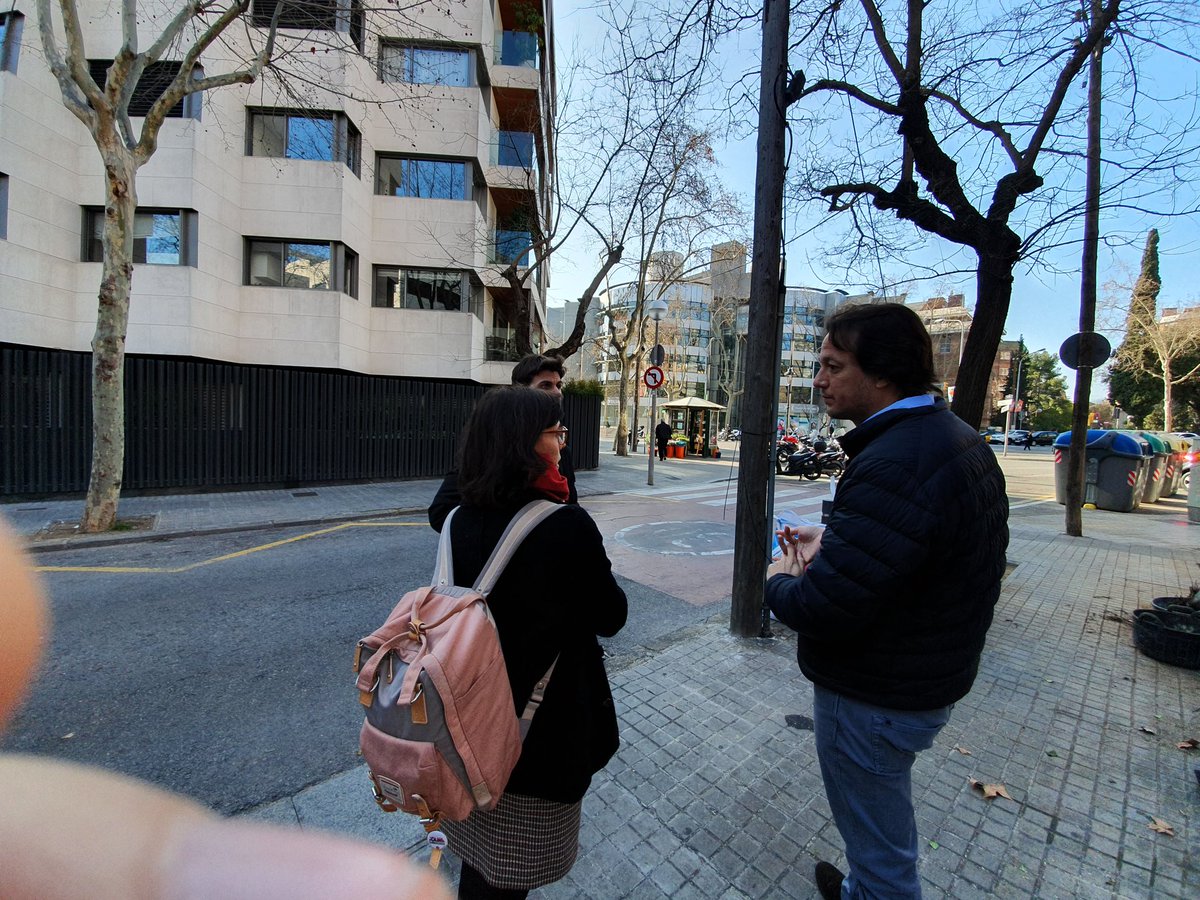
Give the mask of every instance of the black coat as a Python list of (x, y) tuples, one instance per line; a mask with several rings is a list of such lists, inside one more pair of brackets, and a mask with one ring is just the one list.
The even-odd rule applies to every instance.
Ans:
[(803, 577), (775, 576), (767, 582), (766, 597), (777, 617), (798, 632), (798, 660), (803, 673), (816, 684), (856, 700), (888, 708), (916, 710), (940, 708), (965, 696), (974, 680), (1006, 563), (1008, 505), (1003, 477), (992, 450), (940, 400), (932, 407), (888, 411), (863, 423), (840, 441), (850, 460), (838, 487), (819, 552)]
[[(446, 516), (462, 502), (457, 483), (457, 470), (452, 470), (444, 478), (427, 511), (428, 519), (434, 530), (440, 532)], [(576, 485), (575, 472), (569, 446), (564, 445), (560, 447), (559, 472), (567, 481), (569, 493), (567, 503), (578, 504)]]
[[(613, 577), (600, 533), (588, 513), (577, 506), (565, 505), (539, 524), (517, 549), (489, 598), (496, 623), (513, 692), (516, 714), (523, 710), (534, 686), (558, 655), (558, 662), (524, 744), (522, 754), (505, 790), (568, 804), (582, 799), (592, 778), (618, 748), (617, 719), (597, 636), (614, 636), (624, 625), (627, 614), (626, 596)], [(524, 503), (539, 496), (533, 493), (506, 509), (491, 509), (463, 506), (450, 522), (456, 584), (471, 585), (510, 520)]]

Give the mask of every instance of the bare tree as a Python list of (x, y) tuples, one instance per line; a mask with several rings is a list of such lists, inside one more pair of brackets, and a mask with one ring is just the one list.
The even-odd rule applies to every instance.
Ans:
[(637, 416), (636, 392), (632, 412), (627, 411), (630, 385), (635, 385), (643, 355), (647, 347), (646, 303), (666, 293), (675, 285), (692, 279), (696, 270), (707, 265), (706, 249), (715, 237), (739, 229), (742, 213), (736, 199), (723, 190), (713, 175), (716, 161), (707, 134), (693, 132), (680, 125), (663, 131), (667, 139), (654, 155), (645, 154), (643, 168), (625, 190), (617, 192), (612, 210), (629, 210), (627, 242), (638, 246), (638, 269), (621, 292), (619, 315), (607, 315), (610, 355), (616, 362), (619, 375), (618, 402), (619, 415), (615, 445), (617, 455), (627, 455), (629, 428)]
[[(1161, 285), (1158, 263), (1158, 231), (1152, 228), (1147, 237), (1140, 273), (1131, 290), (1125, 289), (1128, 299), (1125, 311), (1125, 336), (1119, 347), (1109, 377), (1113, 397), (1129, 410), (1137, 410), (1136, 393), (1141, 383), (1152, 382), (1161, 389), (1164, 430), (1171, 431), (1173, 423), (1173, 389), (1200, 374), (1200, 308), (1185, 309), (1173, 308), (1170, 314), (1159, 315), (1157, 300)], [(1110, 297), (1121, 288), (1109, 285)]]
[[(1147, 208), (1156, 184), (1196, 160), (1194, 141), (1180, 142), (1187, 126), (1158, 138), (1148, 126), (1149, 114), (1135, 103), (1150, 100), (1137, 76), (1142, 47), (1163, 47), (1163, 33), (1177, 34), (1195, 19), (1194, 5), (1151, 0), (1110, 0), (1095, 4), (1039, 0), (1001, 11), (985, 4), (957, 3), (926, 17), (928, 2), (830, 2), (809, 16), (793, 49), (806, 60), (807, 82), (796, 105), (802, 132), (811, 137), (810, 152), (796, 180), (796, 197), (823, 197), (830, 212), (850, 215), (852, 242), (839, 248), (853, 263), (874, 262), (882, 271), (880, 236), (889, 234), (881, 211), (915, 227), (918, 235), (939, 237), (973, 254), (977, 303), (956, 386), (953, 408), (963, 419), (977, 424), (983, 416), (989, 376), (1006, 320), (1016, 266), (1076, 237), (1074, 227), (1083, 207), (1077, 184), (1084, 157), (1084, 103), (1070, 91), (1093, 50), (1102, 42), (1118, 41), (1127, 72), (1105, 91), (1126, 102), (1128, 112), (1109, 141), (1106, 207)], [(892, 251), (913, 249), (899, 232), (891, 231)], [(1178, 59), (1195, 60), (1187, 50)]]
[[(97, 149), (105, 175), (105, 211), (101, 235), (102, 267), (93, 350), (93, 450), (90, 480), (81, 522), (83, 532), (111, 529), (117, 514), (124, 468), (124, 361), (133, 268), (138, 172), (155, 155), (161, 130), (171, 111), (189, 97), (274, 76), (273, 93), (283, 98), (334, 92), (331, 68), (353, 65), (353, 57), (373, 68), (377, 46), (366, 43), (364, 30), (373, 23), (380, 33), (426, 33), (429, 27), (414, 18), (418, 2), (393, 3), (372, 9), (325, 0), (279, 0), (252, 5), (251, 0), (141, 0), (127, 0), (118, 5), (119, 47), (101, 82), (91, 74), (89, 43), (108, 30), (83, 17), (76, 0), (37, 0), (36, 16), (45, 59), (59, 86), (64, 105), (87, 129)], [(376, 96), (360, 98), (380, 108), (387, 106)], [(395, 103), (405, 99), (398, 87)], [(451, 3), (440, 14), (450, 15)]]
[[(200, 74), (197, 70), (202, 55), (249, 7), (248, 0), (225, 4), (187, 2), (175, 13), (148, 48), (140, 50), (138, 6), (132, 1), (121, 5), (122, 44), (101, 86), (90, 76), (84, 26), (74, 0), (59, 0), (59, 26), (56, 30), (50, 0), (37, 0), (38, 24), (46, 60), (60, 87), (64, 104), (88, 129), (100, 155), (105, 170), (106, 198), (103, 232), (103, 262), (96, 329), (93, 341), (93, 452), (90, 482), (81, 525), (83, 532), (107, 531), (115, 523), (124, 463), (124, 357), (133, 269), (133, 252), (137, 172), (153, 155), (168, 111), (188, 95), (233, 84), (253, 83), (270, 61), (274, 50), (274, 28), (260, 49), (243, 64), (221, 74)], [(175, 56), (182, 45), (178, 69), (143, 119), (140, 132), (136, 132), (128, 109), (135, 89), (147, 68), (169, 55)]]

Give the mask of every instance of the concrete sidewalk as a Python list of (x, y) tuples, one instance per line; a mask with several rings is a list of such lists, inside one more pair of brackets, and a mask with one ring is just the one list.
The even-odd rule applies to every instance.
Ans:
[[(1130, 613), (1156, 596), (1180, 594), (1200, 578), (1200, 527), (1188, 525), (1185, 500), (1176, 496), (1125, 514), (1086, 510), (1082, 539), (1063, 535), (1063, 507), (1028, 495), (1014, 506), (1010, 559), (1018, 565), (1006, 580), (976, 685), (913, 772), (925, 892), (929, 898), (1178, 898), (1200, 896), (1200, 752), (1176, 746), (1200, 735), (1200, 673), (1153, 662), (1133, 648)], [(793, 638), (779, 625), (771, 638), (743, 640), (729, 636), (727, 607), (711, 618), (622, 658), (610, 669), (622, 730), (622, 747), (587, 795), (579, 862), (567, 878), (534, 896), (614, 898), (703, 898), (816, 897), (811, 868), (818, 858), (842, 864), (840, 839), (829, 815), (813, 750), (811, 687), (796, 670)], [(155, 536), (422, 511), (438, 484), (429, 480), (282, 491), (132, 498), (122, 504), (122, 515), (156, 515)], [(422, 831), (410, 817), (378, 813), (360, 767), (247, 814), (253, 817), (348, 833), (421, 854)], [(583, 497), (645, 486), (645, 457), (621, 460), (603, 453), (601, 470), (578, 476)], [(2, 507), (3, 515), (29, 536), (50, 519), (78, 515), (78, 505), (54, 502)], [(696, 461), (697, 467), (660, 471), (663, 487), (685, 477), (728, 477), (728, 461)], [(1003, 462), (1012, 486), (1051, 462), (1030, 454)], [(1004, 785), (1012, 798), (984, 799), (968, 785), (971, 778)], [(1172, 826), (1173, 836), (1149, 828), (1156, 818)]]

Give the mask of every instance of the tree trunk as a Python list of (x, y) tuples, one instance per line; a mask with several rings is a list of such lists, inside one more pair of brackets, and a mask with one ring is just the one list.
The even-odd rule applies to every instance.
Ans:
[(618, 421), (615, 453), (619, 456), (628, 456), (628, 414), (627, 410), (628, 392), (628, 380), (627, 363), (622, 357), (618, 393)]
[(1172, 398), (1173, 390), (1171, 361), (1169, 353), (1164, 355), (1162, 366), (1164, 382), (1164, 404), (1163, 431), (1168, 432), (1172, 431), (1173, 420), (1172, 413)]
[(780, 306), (782, 209), (785, 164), (784, 149), (786, 58), (789, 12), (787, 0), (766, 0), (764, 5), (755, 198), (753, 258), (747, 332), (744, 401), (742, 417), (743, 450), (739, 469), (730, 629), (736, 636), (751, 637), (769, 630), (763, 614), (765, 576), (773, 542), (772, 511), (768, 499), (768, 482), (773, 476), (770, 459), (778, 398), (780, 351), (778, 336)]
[(956, 381), (952, 410), (964, 421), (976, 428), (981, 427), (989, 398), (988, 391), (997, 350), (1001, 339), (1010, 304), (1016, 254), (999, 255), (978, 250), (976, 313), (967, 337)]
[(115, 525), (123, 477), (125, 429), (123, 372), (132, 275), (132, 243), (137, 203), (135, 185), (136, 164), (124, 153), (112, 153), (105, 157), (108, 201), (106, 205), (103, 231), (104, 261), (99, 297), (96, 329), (93, 338), (92, 404), (93, 420), (92, 463), (88, 490), (80, 526), (84, 533), (108, 531)]

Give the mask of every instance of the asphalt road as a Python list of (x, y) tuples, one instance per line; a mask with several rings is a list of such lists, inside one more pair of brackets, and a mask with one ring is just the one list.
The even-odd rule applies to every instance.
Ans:
[[(362, 716), (353, 685), (351, 661), (355, 642), (379, 624), (404, 589), (429, 581), (437, 537), (423, 521), (398, 524), (259, 531), (41, 555), (54, 617), (53, 641), (34, 691), (2, 742), (6, 750), (52, 755), (124, 772), (197, 798), (229, 814), (289, 795), (357, 765), (357, 735)], [(714, 613), (622, 578), (630, 603), (630, 622), (618, 637), (605, 642), (612, 667), (637, 657), (665, 635)]]

